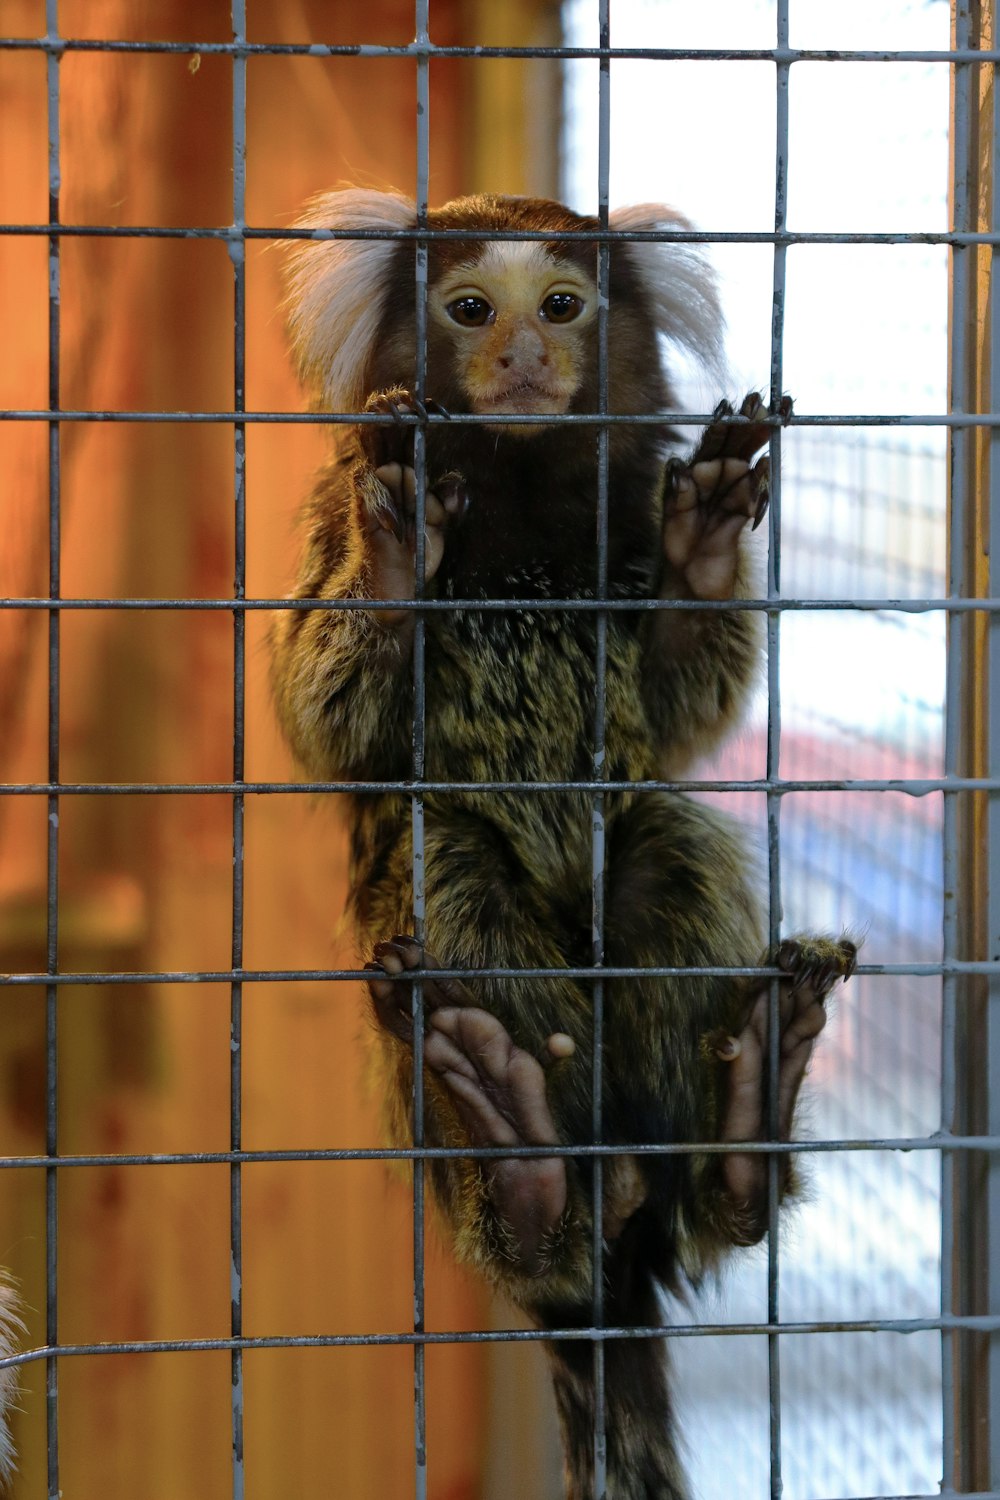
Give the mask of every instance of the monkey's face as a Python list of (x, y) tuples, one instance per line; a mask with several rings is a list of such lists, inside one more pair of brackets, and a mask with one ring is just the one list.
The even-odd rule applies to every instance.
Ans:
[[(489, 244), (478, 258), (448, 268), (429, 289), (428, 308), (433, 364), (436, 355), (451, 367), (452, 377), (473, 413), (486, 416), (512, 414), (557, 415), (567, 412), (593, 364), (592, 344), (598, 296), (595, 283), (575, 261), (555, 257), (543, 242), (505, 242)], [(510, 427), (498, 421), (497, 427), (526, 438), (544, 429), (534, 424)]]

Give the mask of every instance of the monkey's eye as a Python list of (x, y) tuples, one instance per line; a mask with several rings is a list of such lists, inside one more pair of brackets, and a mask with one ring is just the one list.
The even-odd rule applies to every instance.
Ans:
[(493, 320), (495, 313), (490, 304), (483, 298), (471, 295), (460, 298), (448, 305), (446, 309), (450, 318), (464, 328), (480, 327)]
[(576, 319), (583, 310), (583, 301), (574, 294), (567, 292), (555, 292), (544, 298), (540, 311), (542, 317), (547, 321), (558, 324), (566, 324)]

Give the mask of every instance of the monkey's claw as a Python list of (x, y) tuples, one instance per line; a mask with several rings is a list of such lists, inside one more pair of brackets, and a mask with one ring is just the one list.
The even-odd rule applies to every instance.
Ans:
[(393, 461), (412, 466), (413, 462), (414, 433), (417, 423), (407, 419), (416, 418), (422, 423), (432, 415), (450, 419), (450, 411), (431, 397), (420, 399), (402, 387), (394, 387), (369, 397), (364, 406), (365, 414), (393, 418), (392, 426), (386, 423), (365, 423), (359, 428), (365, 455), (372, 467), (377, 468)]
[[(747, 463), (768, 440), (771, 424), (767, 407), (762, 396), (756, 392), (751, 392), (744, 398), (738, 413), (725, 398), (715, 408), (712, 423), (707, 427), (695, 452), (689, 461), (689, 465), (723, 458), (741, 458)], [(793, 414), (793, 402), (787, 395), (781, 398), (773, 415), (785, 426)]]
[(856, 944), (845, 937), (836, 941), (823, 938), (787, 939), (780, 944), (776, 956), (776, 965), (792, 978), (791, 993), (795, 994), (804, 987), (808, 987), (816, 1000), (821, 1002), (839, 979), (847, 980), (853, 973), (856, 966), (858, 948)]

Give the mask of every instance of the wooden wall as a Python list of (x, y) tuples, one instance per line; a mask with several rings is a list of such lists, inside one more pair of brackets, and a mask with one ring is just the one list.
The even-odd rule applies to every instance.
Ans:
[[(230, 963), (231, 804), (221, 796), (64, 796), (59, 813), (60, 965), (65, 971), (218, 969)], [(65, 596), (198, 598), (231, 595), (233, 571), (233, 437), (226, 425), (67, 423), (62, 426), (62, 583)], [(67, 1342), (226, 1336), (229, 1331), (228, 1169), (224, 1166), (67, 1168), (59, 1182), (59, 1335)], [(60, 770), (63, 781), (199, 782), (231, 778), (233, 622), (224, 612), (64, 612), (61, 622)], [(224, 242), (69, 237), (62, 240), (62, 406), (91, 409), (232, 409), (233, 274)], [(231, 221), (231, 63), (221, 56), (75, 53), (61, 60), (62, 216), (67, 223), (218, 225)], [(65, 1153), (226, 1150), (229, 1130), (229, 991), (223, 984), (163, 984), (59, 989), (59, 1147)], [(256, 1165), (244, 1170), (244, 1329), (249, 1334), (386, 1332), (411, 1326), (410, 1193), (378, 1164)], [(248, 1353), (245, 1366), (247, 1496), (401, 1500), (412, 1492), (412, 1353), (405, 1348)], [(225, 1352), (68, 1358), (60, 1361), (60, 1479), (65, 1495), (212, 1500), (230, 1493), (230, 1368)], [(254, 58), (248, 67), (248, 221), (284, 225), (308, 195), (345, 178), (413, 189), (415, 69), (410, 60)], [(377, 1107), (365, 1087), (363, 997), (355, 986), (250, 984), (245, 991), (243, 1125), (246, 1148), (377, 1145)], [(335, 934), (344, 894), (344, 847), (334, 810), (291, 795), (247, 799), (245, 965), (314, 968), (351, 961), (350, 943)], [(294, 553), (292, 518), (324, 449), (314, 426), (252, 425), (247, 432), (247, 594), (273, 598), (286, 590)], [(46, 425), (0, 422), (0, 596), (48, 595)], [(484, 1357), (479, 1349), (441, 1348), (428, 1352), (430, 1493), (437, 1500), (478, 1495), (484, 1439)], [(0, 236), (0, 407), (47, 406), (47, 241)], [(0, 223), (47, 221), (45, 56), (0, 50)], [(0, 610), (0, 781), (46, 779), (46, 614)], [(45, 799), (0, 796), (0, 969), (45, 969)], [(0, 1152), (29, 1155), (44, 1150), (44, 991), (0, 988)], [(412, 35), (411, 0), (253, 0), (251, 41), (407, 41)], [(63, 35), (229, 41), (229, 6), (217, 0), (61, 0)], [(278, 252), (255, 242), (247, 254), (247, 407), (300, 409), (283, 344)], [(483, 117), (467, 64), (435, 64), (432, 80), (432, 199), (484, 184), (470, 120)], [(38, 1169), (0, 1172), (0, 1255), (24, 1285), (32, 1346), (44, 1344), (44, 1179)], [(288, 778), (293, 772), (274, 726), (265, 681), (267, 617), (247, 617), (247, 778)], [(483, 1326), (484, 1295), (433, 1241), (429, 1247), (428, 1323), (439, 1330)], [(25, 1367), (17, 1500), (45, 1495), (44, 1364)], [(494, 186), (517, 189), (518, 92), (503, 64), (493, 76), (508, 158)], [(474, 39), (483, 6), (433, 0), (433, 40)], [(41, 0), (4, 0), (0, 25), (8, 35), (44, 31)]]

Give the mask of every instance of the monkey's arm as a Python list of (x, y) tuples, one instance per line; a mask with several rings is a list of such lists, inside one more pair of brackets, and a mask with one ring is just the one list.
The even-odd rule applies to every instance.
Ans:
[[(414, 598), (415, 476), (406, 459), (406, 429), (368, 425), (356, 435), (348, 452), (322, 476), (306, 512), (306, 545), (293, 599), (371, 602), (372, 607), (295, 609), (280, 613), (272, 633), (272, 680), (279, 719), (298, 759), (313, 775), (376, 778), (398, 774), (411, 737), (413, 611), (378, 608), (379, 601)], [(447, 475), (425, 499), (425, 579), (430, 582), (441, 563), (446, 522), (461, 512), (465, 502), (464, 488), (456, 475)], [(395, 390), (370, 397), (365, 410), (398, 415), (407, 409), (405, 392)]]
[[(322, 776), (377, 776), (387, 773), (397, 737), (393, 730), (408, 720), (410, 685), (406, 669), (410, 658), (410, 635), (405, 622), (374, 609), (354, 608), (332, 610), (299, 608), (279, 613), (272, 632), (272, 683), (281, 725), (296, 755), (311, 774)], [(292, 599), (376, 601), (387, 596), (377, 567), (378, 515), (384, 493), (372, 470), (349, 458), (328, 469), (321, 477), (306, 513), (306, 546)]]
[[(745, 534), (749, 521), (755, 529), (767, 511), (769, 474), (767, 458), (750, 463), (769, 433), (760, 396), (749, 395), (744, 402), (737, 421), (713, 421), (687, 465), (671, 459), (665, 469), (662, 498), (663, 554), (657, 593), (660, 599), (721, 601), (752, 597), (755, 592), (750, 552)], [(642, 626), (644, 703), (668, 773), (680, 773), (693, 758), (710, 750), (738, 722), (753, 684), (761, 643), (761, 617), (758, 611), (698, 610), (652, 611)], [(732, 408), (721, 402), (716, 416), (733, 417)]]

